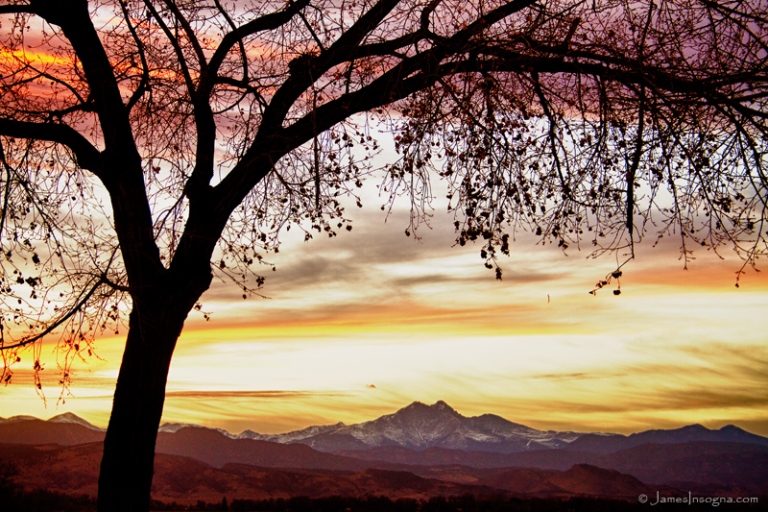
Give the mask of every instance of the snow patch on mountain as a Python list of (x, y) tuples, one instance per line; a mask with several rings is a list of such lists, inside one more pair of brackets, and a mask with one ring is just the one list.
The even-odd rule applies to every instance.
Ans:
[(234, 439), (238, 437), (237, 436), (223, 429), (219, 428), (205, 427), (200, 425), (180, 423), (167, 422), (160, 425), (157, 432), (174, 433), (183, 428), (199, 428), (204, 429), (213, 430), (222, 434), (227, 437)]
[(317, 426), (311, 426), (300, 430), (279, 434), (262, 434), (249, 430), (247, 430), (234, 437), (244, 439), (251, 439), (275, 442), (286, 444), (298, 442), (311, 437), (331, 432), (347, 426), (342, 422), (333, 425)]
[(75, 424), (85, 427), (92, 430), (104, 432), (106, 430), (96, 426), (90, 423), (84, 419), (72, 413), (68, 412), (50, 418), (48, 422), (54, 423)]
[(260, 434), (247, 430), (236, 437), (284, 443), (303, 443), (321, 451), (356, 450), (388, 446), (422, 450), (433, 447), (463, 450), (475, 450), (508, 453), (537, 449), (559, 448), (576, 439), (580, 434), (571, 432), (542, 431), (511, 422), (497, 415), (485, 414), (475, 417), (465, 417), (442, 400), (431, 405), (415, 402), (395, 412), (367, 422), (352, 425), (338, 424), (312, 427), (282, 434)]

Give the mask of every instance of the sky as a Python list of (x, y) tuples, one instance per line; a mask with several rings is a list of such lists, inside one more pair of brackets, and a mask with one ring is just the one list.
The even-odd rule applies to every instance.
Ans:
[[(451, 218), (437, 210), (430, 229), (419, 230), (421, 241), (405, 236), (406, 218), (401, 210), (386, 219), (378, 207), (382, 200), (372, 196), (363, 209), (349, 212), (355, 229), (328, 240), (284, 237), (280, 252), (270, 258), (278, 270), (269, 272), (263, 292), (268, 298), (243, 299), (238, 288), (217, 281), (202, 299), (205, 311), (212, 313), (210, 322), (192, 312), (173, 357), (163, 420), (219, 427), (235, 433), (248, 429), (263, 433), (285, 432), (311, 425), (368, 421), (417, 401), (431, 404), (442, 399), (466, 417), (492, 412), (512, 421), (541, 429), (630, 433), (653, 428), (674, 428), (698, 422), (713, 429), (732, 423), (757, 434), (768, 435), (768, 355), (765, 314), (768, 309), (768, 275), (749, 270), (736, 289), (735, 274), (742, 263), (726, 249), (720, 258), (703, 248), (685, 270), (674, 242), (638, 245), (637, 258), (625, 266), (619, 297), (607, 289), (590, 296), (594, 283), (617, 267), (611, 255), (591, 260), (588, 251), (536, 245), (536, 239), (521, 237), (512, 245), (510, 257), (500, 257), (505, 279), (498, 281), (483, 265), (478, 246), (455, 247)], [(96, 341), (97, 357), (75, 364), (72, 387), (61, 399), (52, 344), (43, 346), (45, 402), (36, 393), (24, 363), (15, 366), (14, 383), (0, 389), (0, 418), (23, 414), (47, 418), (70, 411), (101, 427), (106, 426), (124, 339), (119, 336)]]
[[(387, 220), (378, 208), (382, 201), (370, 192), (363, 209), (349, 212), (355, 228), (332, 239), (318, 239), (305, 243), (298, 232), (284, 237), (280, 253), (269, 257), (278, 270), (266, 271), (265, 298), (242, 299), (240, 289), (217, 281), (202, 300), (210, 321), (192, 312), (176, 350), (169, 378), (164, 420), (223, 428), (235, 433), (248, 429), (263, 433), (277, 433), (319, 424), (363, 422), (394, 411), (416, 400), (430, 404), (442, 399), (467, 417), (492, 412), (515, 422), (542, 429), (630, 433), (653, 428), (675, 428), (697, 422), (714, 429), (731, 423), (768, 437), (768, 272), (747, 271), (736, 289), (735, 274), (742, 262), (726, 248), (719, 257), (703, 247), (685, 269), (674, 241), (639, 245), (636, 259), (625, 266), (619, 297), (606, 290), (590, 296), (594, 283), (617, 267), (611, 255), (591, 260), (589, 251), (536, 245), (536, 239), (522, 236), (512, 245), (510, 257), (501, 256), (502, 282), (483, 266), (479, 246), (454, 247), (452, 219), (437, 208), (432, 229), (421, 229), (421, 241), (405, 236), (406, 212), (396, 211)], [(97, 357), (74, 363), (71, 388), (61, 395), (52, 343), (42, 347), (44, 401), (37, 393), (31, 380), (31, 354), (23, 354), (12, 384), (0, 388), (0, 417), (30, 415), (46, 419), (70, 411), (103, 428), (107, 424), (124, 338), (107, 336), (96, 341)]]

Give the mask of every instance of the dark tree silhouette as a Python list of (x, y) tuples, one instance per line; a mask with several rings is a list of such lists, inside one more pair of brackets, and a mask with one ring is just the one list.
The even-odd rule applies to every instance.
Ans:
[[(766, 253), (766, 166), (768, 74), (768, 3), (758, 1), (500, 0), (202, 0), (5, 0), (0, 3), (0, 171), (2, 215), (1, 337), (6, 382), (21, 347), (32, 346), (36, 357), (42, 338), (57, 340), (64, 387), (68, 385), (71, 360), (91, 354), (93, 337), (127, 322), (127, 338), (107, 434), (99, 484), (99, 510), (148, 510), (155, 441), (163, 406), (169, 363), (184, 322), (216, 275), (231, 280), (247, 295), (258, 293), (265, 254), (279, 247), (278, 233), (290, 227), (329, 237), (352, 227), (342, 206), (346, 196), (359, 202), (358, 189), (366, 177), (378, 176), (386, 208), (401, 195), (412, 205), (408, 235), (428, 218), (431, 202), (430, 177), (446, 180), (459, 245), (477, 241), (486, 264), (499, 278), (498, 253), (508, 254), (516, 232), (528, 231), (562, 248), (585, 243), (595, 254), (617, 250), (628, 253), (642, 237), (678, 236), (684, 258), (694, 246), (735, 249), (747, 267)], [(396, 140), (397, 159), (377, 168), (378, 136)]]

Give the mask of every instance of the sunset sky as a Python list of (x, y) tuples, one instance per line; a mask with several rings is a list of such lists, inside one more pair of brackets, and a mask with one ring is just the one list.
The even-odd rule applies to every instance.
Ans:
[[(761, 273), (747, 267), (738, 288), (734, 286), (742, 261), (726, 246), (717, 254), (701, 246), (685, 270), (676, 239), (664, 239), (654, 246), (656, 233), (648, 230), (634, 260), (624, 265), (620, 296), (613, 295), (614, 284), (592, 296), (588, 292), (627, 257), (623, 254), (591, 258), (588, 239), (581, 251), (573, 244), (566, 252), (523, 233), (511, 244), (511, 257), (499, 256), (504, 280), (497, 281), (480, 256), (480, 245), (455, 246), (452, 218), (437, 200), (431, 227), (419, 229), (420, 240), (405, 235), (409, 214), (400, 203), (388, 218), (379, 208), (387, 199), (377, 195), (374, 178), (364, 185), (364, 209), (349, 208), (353, 231), (304, 243), (302, 233), (284, 233), (279, 253), (266, 257), (277, 269), (265, 268), (264, 297), (243, 298), (240, 288), (217, 280), (201, 301), (211, 320), (192, 312), (173, 357), (163, 421), (201, 424), (238, 433), (247, 429), (268, 434), (342, 421), (348, 424), (371, 420), (417, 401), (431, 404), (442, 399), (466, 417), (492, 412), (509, 420), (539, 429), (615, 432), (626, 433), (698, 423), (714, 429), (731, 424), (768, 437), (768, 271), (762, 261)], [(71, 389), (61, 390), (53, 341), (42, 346), (44, 400), (33, 386), (31, 351), (23, 352), (11, 384), (0, 388), (0, 417), (29, 415), (45, 419), (70, 411), (100, 427), (107, 426), (126, 328), (119, 335), (97, 339), (95, 357), (74, 363)], [(26, 51), (5, 55), (55, 69), (56, 57), (33, 48), (34, 30)]]
[[(248, 429), (264, 433), (289, 431), (315, 424), (362, 422), (396, 410), (414, 401), (432, 403), (442, 399), (466, 416), (492, 412), (518, 423), (542, 429), (630, 432), (699, 423), (712, 428), (731, 423), (768, 436), (768, 345), (767, 340), (768, 276), (749, 270), (736, 289), (734, 273), (742, 263), (726, 249), (721, 260), (706, 250), (696, 252), (686, 271), (674, 240), (639, 245), (638, 258), (624, 267), (620, 297), (604, 289), (594, 297), (588, 294), (595, 282), (615, 268), (615, 257), (588, 258), (588, 250), (564, 252), (522, 236), (512, 245), (512, 257), (500, 259), (505, 279), (499, 282), (483, 267), (478, 247), (455, 247), (451, 221), (438, 204), (432, 229), (421, 230), (422, 241), (404, 236), (404, 212), (396, 212), (386, 221), (374, 195), (363, 209), (350, 212), (355, 229), (336, 238), (303, 242), (298, 238), (285, 237), (280, 253), (271, 257), (278, 271), (268, 271), (264, 292), (269, 298), (243, 300), (237, 288), (217, 282), (201, 301), (213, 318), (208, 322), (195, 313), (189, 319), (172, 364), (164, 420), (221, 427), (235, 433)], [(100, 426), (106, 426), (121, 352), (122, 338), (101, 338), (96, 345), (100, 359), (76, 363), (71, 394), (57, 405), (59, 390), (52, 345), (43, 346), (46, 403), (35, 394), (26, 361), (15, 367), (14, 384), (1, 389), (0, 417), (24, 414), (45, 418), (70, 411)]]

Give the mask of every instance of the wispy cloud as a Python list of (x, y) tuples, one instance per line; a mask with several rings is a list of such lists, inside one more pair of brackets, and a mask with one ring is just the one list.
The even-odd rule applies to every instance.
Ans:
[[(597, 280), (615, 268), (616, 258), (587, 259), (588, 252), (537, 246), (535, 239), (521, 235), (509, 257), (500, 257), (505, 279), (499, 283), (482, 265), (478, 246), (455, 247), (451, 223), (439, 217), (419, 242), (405, 236), (401, 211), (385, 223), (381, 212), (354, 211), (354, 229), (333, 239), (319, 238), (306, 244), (289, 237), (274, 259), (278, 272), (268, 271), (264, 293), (272, 299), (241, 300), (238, 289), (217, 282), (203, 298), (206, 310), (214, 312), (210, 323), (191, 315), (173, 360), (164, 419), (275, 433), (316, 424), (366, 421), (418, 400), (431, 403), (443, 399), (466, 415), (490, 412), (539, 428), (630, 431), (702, 423), (711, 427), (733, 422), (768, 435), (768, 349), (765, 345), (764, 321), (768, 300), (768, 274), (749, 273), (738, 290), (733, 286), (737, 260), (724, 261), (702, 250), (686, 272), (673, 242), (638, 248), (638, 259), (625, 266), (620, 297), (605, 290), (594, 297), (587, 293)], [(114, 337), (96, 343), (103, 360), (75, 367), (73, 394), (56, 413), (71, 410), (103, 425), (108, 414), (123, 339)], [(17, 383), (1, 390), (0, 416), (49, 414), (34, 392), (29, 372), (19, 367)], [(57, 394), (55, 360), (45, 353), (48, 394)]]
[(349, 393), (337, 392), (300, 391), (280, 390), (250, 391), (242, 390), (192, 390), (188, 391), (170, 391), (166, 393), (166, 398), (207, 399), (234, 399), (238, 400), (243, 399), (288, 399), (322, 397), (336, 397), (349, 395)]

